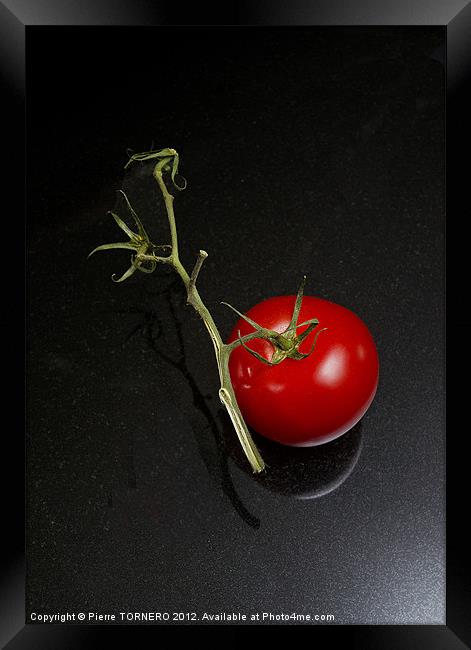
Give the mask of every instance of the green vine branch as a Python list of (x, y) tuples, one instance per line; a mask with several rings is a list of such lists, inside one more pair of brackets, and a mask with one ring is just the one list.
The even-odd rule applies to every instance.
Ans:
[[(317, 318), (297, 324), (303, 296), (305, 277), (298, 292), (291, 322), (285, 332), (281, 333), (262, 327), (227, 303), (223, 303), (252, 325), (255, 331), (237, 339), (229, 344), (224, 343), (214, 320), (199, 294), (196, 283), (203, 264), (208, 255), (203, 249), (199, 251), (195, 264), (190, 275), (180, 261), (178, 236), (173, 205), (174, 197), (169, 191), (168, 182), (163, 178), (166, 174), (175, 189), (184, 190), (187, 182), (181, 178), (181, 184), (177, 183), (179, 162), (179, 157), (175, 149), (167, 148), (160, 151), (146, 152), (132, 155), (125, 168), (137, 161), (157, 160), (152, 173), (158, 184), (164, 200), (171, 238), (171, 244), (156, 245), (150, 239), (142, 223), (130, 203), (125, 193), (121, 192), (138, 231), (133, 231), (116, 213), (110, 212), (120, 229), (128, 236), (129, 241), (107, 244), (96, 247), (89, 255), (102, 250), (123, 249), (132, 251), (131, 265), (119, 279), (112, 277), (115, 282), (123, 282), (138, 270), (144, 273), (152, 273), (160, 263), (170, 265), (180, 277), (186, 289), (188, 302), (201, 317), (212, 341), (219, 373), (220, 383), (219, 396), (229, 415), (241, 445), (254, 472), (261, 472), (266, 466), (250, 434), (238, 405), (229, 372), (229, 358), (233, 350), (240, 345), (262, 362), (271, 365), (280, 364), (285, 358), (302, 359), (311, 354), (321, 329), (317, 332), (311, 350), (303, 355), (298, 349), (301, 343), (318, 324)], [(268, 340), (272, 343), (274, 351), (271, 359), (266, 359), (248, 347), (247, 343), (256, 338)], [(303, 326), (309, 326), (302, 334), (297, 335), (297, 329)]]

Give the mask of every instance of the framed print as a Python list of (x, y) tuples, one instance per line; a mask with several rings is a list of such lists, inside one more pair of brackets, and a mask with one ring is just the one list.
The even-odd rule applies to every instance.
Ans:
[[(6, 191), (17, 211), (26, 173), (26, 422), (24, 454), (20, 411), (21, 378), (9, 381), (4, 395), (14, 423), (6, 434), (12, 470), (7, 502), (12, 531), (2, 597), (8, 605), (1, 638), (6, 647), (83, 647), (105, 634), (186, 627), (304, 626), (325, 638), (347, 632), (353, 648), (464, 648), (469, 641), (469, 589), (464, 572), (465, 542), (459, 528), (465, 459), (445, 424), (445, 313), (451, 308), (456, 341), (466, 341), (470, 320), (445, 303), (445, 225), (465, 203), (466, 174), (455, 152), (469, 142), (469, 83), (471, 11), (467, 3), (356, 3), (355, 10), (332, 3), (235, 3), (225, 11), (179, 17), (177, 8), (160, 3), (76, 3), (70, 12), (46, 1), (29, 5), (2, 1), (2, 78), (10, 112)], [(5, 284), (12, 316), (21, 316), (21, 290), (13, 289), (14, 259)], [(460, 238), (449, 268), (465, 277), (465, 238)], [(451, 391), (459, 413), (465, 387)], [(462, 344), (453, 357), (465, 363), (468, 353)], [(26, 115), (26, 163), (23, 158), (23, 108)], [(19, 327), (4, 339), (25, 338)]]

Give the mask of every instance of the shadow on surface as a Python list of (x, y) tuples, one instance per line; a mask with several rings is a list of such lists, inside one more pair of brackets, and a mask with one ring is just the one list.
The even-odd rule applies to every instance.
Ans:
[(220, 421), (228, 452), (239, 468), (251, 476), (256, 482), (272, 492), (302, 500), (317, 499), (334, 491), (349, 477), (356, 465), (360, 456), (362, 445), (362, 423), (360, 422), (348, 432), (336, 440), (320, 446), (299, 448), (286, 446), (266, 439), (251, 431), (253, 437), (267, 465), (267, 471), (260, 474), (252, 474), (242, 453), (232, 435), (230, 423), (221, 410)]
[(125, 344), (136, 334), (141, 333), (144, 337), (148, 348), (159, 358), (180, 372), (191, 390), (193, 404), (202, 416), (206, 424), (192, 426), (200, 454), (210, 475), (222, 489), (236, 511), (246, 524), (257, 529), (261, 521), (249, 511), (242, 501), (235, 488), (230, 471), (229, 458), (254, 481), (272, 492), (302, 500), (320, 498), (337, 489), (351, 474), (360, 456), (362, 444), (361, 421), (350, 431), (336, 440), (321, 446), (309, 448), (288, 447), (265, 439), (256, 433), (251, 432), (269, 469), (257, 475), (252, 473), (225, 411), (221, 408), (215, 416), (196, 381), (188, 368), (181, 322), (178, 317), (173, 296), (182, 297), (184, 292), (177, 278), (161, 291), (152, 293), (152, 297), (161, 296), (168, 307), (178, 343), (170, 351), (159, 343), (163, 329), (161, 318), (154, 309), (135, 309), (119, 310), (118, 313), (134, 313), (140, 315), (141, 319), (126, 337)]

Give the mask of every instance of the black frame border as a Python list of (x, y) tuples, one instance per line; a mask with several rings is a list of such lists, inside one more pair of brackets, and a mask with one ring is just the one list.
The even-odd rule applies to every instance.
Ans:
[[(4, 151), (4, 189), (9, 206), (15, 206), (17, 222), (21, 195), (25, 193), (25, 55), (26, 33), (31, 26), (52, 25), (64, 26), (79, 25), (179, 26), (182, 14), (186, 25), (237, 25), (442, 26), (446, 28), (447, 52), (447, 98), (446, 131), (447, 166), (447, 219), (460, 216), (460, 206), (467, 206), (468, 165), (462, 166), (458, 153), (464, 149), (469, 156), (471, 140), (471, 2), (460, 0), (448, 3), (441, 0), (359, 0), (348, 5), (341, 0), (292, 0), (289, 4), (279, 0), (230, 1), (222, 10), (197, 3), (183, 12), (180, 4), (173, 6), (160, 0), (128, 0), (113, 4), (112, 0), (81, 0), (74, 3), (63, 3), (52, 0), (36, 0), (26, 8), (24, 2), (0, 0), (0, 80), (2, 84), (4, 123), (9, 125)], [(471, 588), (467, 578), (467, 541), (461, 527), (466, 455), (447, 435), (447, 608), (446, 625), (426, 626), (328, 626), (315, 626), (317, 638), (338, 637), (342, 627), (351, 648), (411, 649), (416, 648), (459, 650), (471, 642)], [(5, 538), (7, 549), (0, 587), (1, 618), (0, 623), (0, 643), (12, 648), (69, 648), (92, 647), (93, 641), (124, 633), (131, 628), (133, 633), (158, 629), (163, 642), (169, 628), (132, 626), (120, 629), (110, 626), (25, 625), (24, 490), (24, 449), (21, 431), (24, 423), (14, 416), (4, 449), (11, 473), (5, 491), (6, 513)], [(18, 357), (24, 346), (21, 312), (23, 307), (21, 288), (8, 281), (3, 284), (7, 302), (12, 308), (3, 341), (22, 339), (16, 346), (8, 345), (13, 358), (7, 362), (9, 368), (19, 368)], [(453, 274), (455, 278), (466, 278), (467, 245), (462, 236), (452, 243), (447, 231), (447, 248), (453, 243)], [(14, 378), (2, 393), (9, 412), (22, 413), (23, 378)], [(454, 387), (448, 410), (459, 412), (466, 400), (465, 388)], [(453, 317), (447, 321), (465, 329), (464, 335), (471, 329), (471, 319), (446, 307)], [(449, 353), (458, 350), (461, 363), (471, 362), (471, 353), (450, 343)], [(234, 646), (239, 632), (232, 627)], [(17, 252), (13, 251), (12, 263), (18, 264)], [(449, 261), (446, 274), (451, 279)]]

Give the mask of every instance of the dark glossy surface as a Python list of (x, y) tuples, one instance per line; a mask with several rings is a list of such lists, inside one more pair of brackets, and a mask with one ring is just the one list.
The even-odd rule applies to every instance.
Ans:
[[(30, 37), (30, 60), (37, 83), (30, 88), (30, 182), (27, 491), (27, 611), (205, 611), (333, 613), (337, 623), (443, 623), (444, 616), (443, 299), (443, 68), (435, 54), (443, 37), (442, 30), (261, 30), (179, 34), (192, 49), (189, 57), (176, 47), (172, 30), (158, 42), (136, 40), (117, 29), (107, 49), (92, 32), (78, 40), (62, 32), (63, 42), (49, 32), (47, 53), (40, 32)], [(248, 475), (217, 399), (218, 379), (209, 338), (168, 271), (132, 278), (128, 284), (113, 285), (110, 275), (127, 269), (128, 254), (112, 253), (85, 260), (93, 246), (121, 237), (105, 210), (113, 207), (127, 145), (143, 151), (152, 144), (178, 148), (189, 187), (175, 202), (185, 265), (191, 266), (200, 247), (210, 252), (198, 284), (225, 337), (235, 322), (219, 301), (226, 300), (243, 311), (269, 294), (293, 294), (302, 273), (308, 274), (312, 293), (349, 307), (368, 323), (381, 358), (381, 389), (359, 427), (323, 448), (289, 450), (260, 440), (271, 469), (265, 480)], [(156, 238), (166, 238), (161, 206), (154, 201), (153, 184), (136, 170), (124, 185)], [(70, 78), (56, 77), (54, 64), (58, 51), (69, 60)], [(156, 49), (175, 53), (176, 61), (156, 69)]]

